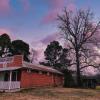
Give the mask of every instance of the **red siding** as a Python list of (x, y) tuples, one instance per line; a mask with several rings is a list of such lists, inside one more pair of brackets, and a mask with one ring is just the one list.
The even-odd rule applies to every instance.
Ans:
[(23, 72), (22, 70), (21, 79), (21, 88), (28, 88), (40, 86), (54, 86), (63, 85), (63, 79), (61, 75), (60, 77), (58, 76), (55, 77), (55, 82), (54, 79), (53, 74), (48, 75), (46, 74), (33, 73), (35, 72), (31, 73), (29, 73), (24, 70)]

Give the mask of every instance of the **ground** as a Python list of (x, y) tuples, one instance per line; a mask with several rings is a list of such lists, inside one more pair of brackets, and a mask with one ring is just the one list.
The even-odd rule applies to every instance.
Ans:
[(93, 89), (95, 90), (89, 89), (80, 89), (64, 88), (39, 88), (37, 89), (32, 89), (24, 90), (19, 92), (13, 93), (0, 93), (0, 100), (100, 100), (100, 90), (98, 89)]

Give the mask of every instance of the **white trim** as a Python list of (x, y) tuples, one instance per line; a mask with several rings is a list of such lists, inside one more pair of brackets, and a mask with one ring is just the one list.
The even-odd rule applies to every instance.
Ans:
[(4, 90), (10, 90), (8, 91), (19, 89), (20, 89), (20, 81), (11, 81), (11, 84), (10, 89), (9, 88), (9, 84), (10, 82), (8, 81), (0, 81), (0, 91)]
[(17, 77), (18, 71), (15, 71), (16, 75), (16, 80), (17, 82)]
[(0, 68), (0, 71), (5, 71), (16, 70), (21, 68), (23, 67), (19, 67), (15, 66), (17, 67), (12, 67)]
[(9, 86), (9, 91), (11, 87), (11, 85), (12, 75), (12, 71), (10, 71), (10, 75)]

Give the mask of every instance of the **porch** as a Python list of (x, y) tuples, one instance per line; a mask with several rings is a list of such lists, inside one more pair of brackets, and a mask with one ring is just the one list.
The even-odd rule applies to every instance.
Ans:
[[(0, 91), (1, 91), (11, 90), (20, 89), (20, 81), (21, 73), (19, 69), (16, 69), (12, 70), (4, 70), (0, 71)], [(1, 68), (0, 67), (0, 69), (1, 69)]]
[(20, 89), (20, 81), (15, 81), (11, 82), (13, 81), (9, 82), (11, 81), (6, 82), (4, 81), (0, 81), (0, 90), (2, 91), (3, 90), (7, 90)]

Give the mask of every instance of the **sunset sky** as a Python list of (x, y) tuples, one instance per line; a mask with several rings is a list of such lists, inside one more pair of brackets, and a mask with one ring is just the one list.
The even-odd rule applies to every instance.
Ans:
[(97, 21), (100, 15), (100, 11), (99, 13), (100, 7), (100, 0), (0, 0), (0, 34), (4, 33), (5, 32), (9, 34), (14, 39), (21, 39), (29, 43), (30, 44), (34, 41), (45, 39), (46, 39), (47, 36), (47, 40), (48, 39), (53, 37), (52, 35), (58, 32), (58, 30), (56, 22), (56, 15), (61, 13), (61, 12), (64, 7), (68, 7), (66, 8), (69, 9), (73, 11), (79, 8), (85, 9), (87, 8), (91, 8), (95, 14), (96, 15), (96, 19)]
[[(60, 42), (59, 35), (59, 30), (57, 27), (57, 22), (56, 17), (57, 19), (57, 14), (61, 14), (62, 11), (65, 6), (68, 10), (72, 10), (74, 12), (79, 9), (87, 9), (89, 8), (94, 12), (95, 16), (95, 21), (98, 21), (100, 17), (100, 0), (0, 0), (0, 35), (4, 33), (5, 33), (9, 34), (12, 40), (19, 39), (20, 39), (26, 42), (30, 45), (30, 48), (34, 48), (32, 49), (36, 50), (36, 62), (38, 62), (44, 60), (44, 51), (46, 48), (48, 43), (49, 43), (54, 40), (59, 40)], [(94, 73), (92, 69), (93, 68), (89, 69), (90, 72)], [(97, 49), (97, 52), (100, 53), (100, 50)], [(61, 42), (62, 44), (62, 41)]]

